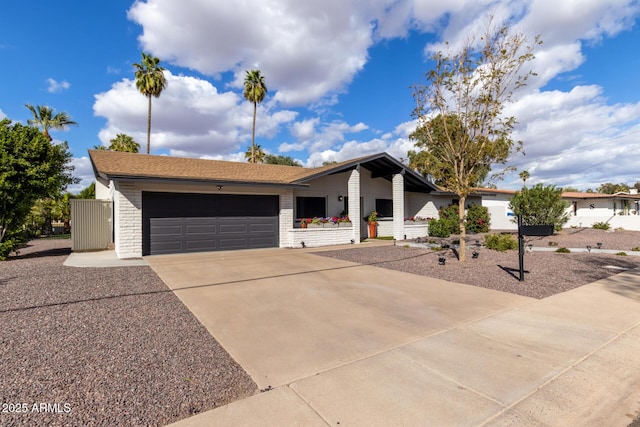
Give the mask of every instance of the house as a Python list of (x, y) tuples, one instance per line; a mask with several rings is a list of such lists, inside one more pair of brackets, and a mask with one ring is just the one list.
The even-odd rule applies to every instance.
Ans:
[[(157, 254), (273, 247), (294, 248), (361, 242), (367, 235), (366, 216), (375, 209), (380, 217), (378, 234), (399, 239), (427, 236), (427, 222), (404, 222), (407, 217), (435, 217), (440, 206), (450, 203), (450, 197), (440, 193), (435, 185), (388, 154), (382, 153), (315, 168), (233, 162), (115, 152), (102, 150), (90, 150), (89, 154), (96, 179), (96, 198), (112, 201), (112, 223), (113, 245), (119, 258), (126, 258)], [(302, 228), (300, 219), (318, 217), (335, 217), (347, 214), (352, 221), (335, 227)]]
[[(628, 192), (609, 194), (578, 192), (563, 192), (562, 197), (569, 205), (567, 209), (569, 220), (564, 227), (591, 227), (594, 223), (601, 222), (608, 223), (612, 229), (621, 228), (640, 231), (640, 196), (634, 188)], [(509, 207), (509, 201), (516, 191), (496, 189), (478, 188), (473, 193), (481, 197), (482, 205), (487, 207), (491, 216), (492, 229), (501, 230), (515, 230), (517, 227), (513, 213)]]

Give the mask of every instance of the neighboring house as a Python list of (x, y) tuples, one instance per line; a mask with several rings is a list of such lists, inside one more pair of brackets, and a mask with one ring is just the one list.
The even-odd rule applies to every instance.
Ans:
[[(405, 223), (405, 217), (436, 217), (438, 208), (452, 202), (451, 196), (440, 192), (434, 184), (386, 153), (377, 154), (317, 168), (305, 168), (280, 165), (256, 164), (116, 152), (90, 149), (89, 154), (96, 178), (96, 198), (111, 200), (113, 205), (113, 239), (116, 252), (120, 259), (155, 254), (273, 247), (294, 247), (357, 243), (367, 237), (366, 215), (376, 209), (380, 216), (378, 235), (391, 236), (396, 239), (415, 238), (427, 235), (428, 226), (424, 223)], [(352, 221), (333, 228), (301, 228), (300, 219), (318, 217), (334, 217), (347, 214)]]
[[(562, 197), (569, 205), (567, 211), (570, 215), (569, 220), (564, 227), (590, 227), (597, 222), (609, 223), (611, 229), (622, 228), (629, 230), (640, 230), (640, 195), (633, 189), (629, 192), (622, 192), (614, 194), (571, 192), (563, 192)], [(514, 230), (518, 227), (514, 221), (513, 213), (509, 208), (509, 201), (516, 191), (512, 190), (506, 190), (478, 188), (474, 193), (482, 197), (482, 205), (487, 207), (491, 215), (492, 230)]]

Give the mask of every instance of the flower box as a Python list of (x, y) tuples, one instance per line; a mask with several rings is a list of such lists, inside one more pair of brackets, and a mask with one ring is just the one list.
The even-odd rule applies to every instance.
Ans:
[(352, 227), (352, 222), (350, 221), (343, 221), (345, 222), (340, 222), (338, 223), (338, 227)]

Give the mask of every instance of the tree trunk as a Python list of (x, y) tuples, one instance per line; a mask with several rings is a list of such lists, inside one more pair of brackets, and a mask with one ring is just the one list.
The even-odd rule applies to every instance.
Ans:
[(253, 116), (252, 135), (251, 156), (251, 162), (254, 163), (258, 163), (256, 162), (255, 143), (255, 128), (256, 118), (257, 108), (257, 104), (258, 103), (254, 102), (254, 112)]
[(459, 204), (459, 218), (460, 232), (459, 255), (459, 262), (465, 262), (466, 258), (466, 240), (465, 242), (466, 234), (466, 229), (464, 221), (465, 213), (465, 209), (466, 197), (460, 197)]
[(149, 95), (148, 98), (148, 120), (147, 145), (147, 154), (150, 154), (150, 139), (151, 119), (151, 112), (152, 102), (151, 95)]

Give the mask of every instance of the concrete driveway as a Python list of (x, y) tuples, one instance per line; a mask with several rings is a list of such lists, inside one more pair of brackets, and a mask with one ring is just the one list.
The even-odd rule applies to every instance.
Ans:
[(149, 264), (224, 347), (243, 366), (262, 390), (270, 386), (275, 389), (177, 423), (183, 426), (208, 425), (468, 425), (497, 424), (562, 425), (600, 423), (623, 426), (628, 414), (640, 408), (640, 333), (640, 281), (637, 273), (628, 273), (622, 287), (628, 294), (612, 291), (611, 282), (596, 283), (540, 301), (505, 293), (322, 257), (305, 250), (277, 249), (146, 257)]

